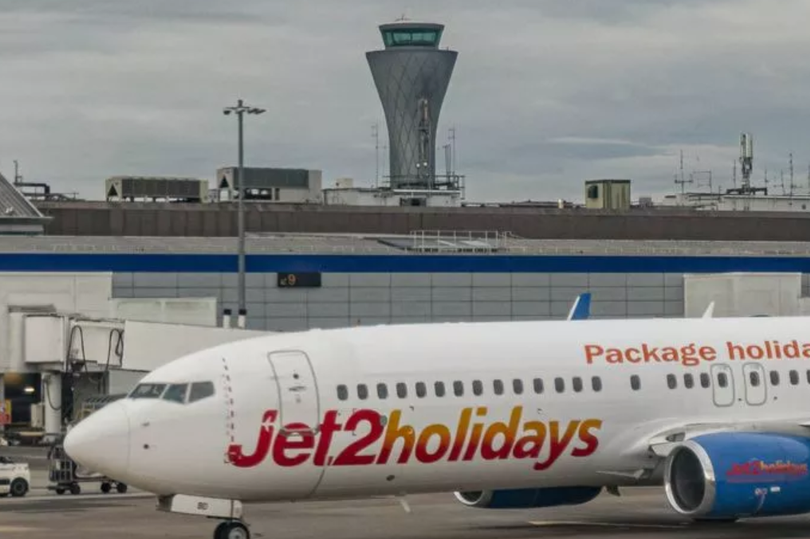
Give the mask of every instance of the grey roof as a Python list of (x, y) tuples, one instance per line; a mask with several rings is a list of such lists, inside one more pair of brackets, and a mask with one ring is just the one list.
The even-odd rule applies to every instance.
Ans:
[[(443, 249), (440, 254), (463, 256), (490, 252), (490, 256), (507, 255), (576, 255), (619, 256), (623, 255), (678, 256), (810, 256), (810, 242), (761, 242), (594, 240), (531, 240), (512, 238), (500, 238), (497, 250), (481, 251)], [(236, 238), (165, 237), (93, 237), (47, 236), (28, 237), (0, 236), (0, 252), (140, 253), (229, 254), (236, 252)], [(420, 251), (408, 250), (395, 245), (414, 241), (410, 236), (341, 235), (317, 234), (279, 234), (247, 238), (247, 252), (257, 254), (406, 254), (417, 257), (424, 254)]]
[(39, 220), (46, 219), (34, 205), (11, 183), (0, 173), (0, 220), (12, 218), (17, 219), (35, 219)]

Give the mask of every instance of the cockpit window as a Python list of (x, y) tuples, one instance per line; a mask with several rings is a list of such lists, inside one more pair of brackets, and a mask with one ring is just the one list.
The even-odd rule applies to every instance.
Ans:
[(174, 384), (169, 386), (165, 393), (163, 395), (163, 400), (171, 401), (180, 403), (184, 403), (186, 395), (188, 384)]
[(189, 395), (189, 404), (211, 396), (215, 394), (214, 384), (211, 382), (199, 382), (191, 384)]
[(146, 383), (144, 384), (138, 384), (129, 396), (132, 399), (156, 399), (160, 398), (166, 388), (166, 384), (150, 384)]

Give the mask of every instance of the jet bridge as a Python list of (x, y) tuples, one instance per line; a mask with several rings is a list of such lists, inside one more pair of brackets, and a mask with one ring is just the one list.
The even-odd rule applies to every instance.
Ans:
[[(76, 416), (71, 406), (95, 394), (106, 394), (111, 388), (111, 379), (117, 375), (124, 375), (130, 386), (148, 372), (184, 355), (215, 346), (267, 334), (269, 332), (232, 328), (227, 320), (223, 327), (157, 322), (146, 322), (116, 318), (95, 318), (75, 314), (31, 312), (14, 312), (9, 314), (9, 373), (40, 373), (42, 404), (32, 405), (32, 426), (43, 428), (47, 436), (61, 433), (64, 422)], [(116, 391), (129, 391), (119, 383), (115, 387)]]

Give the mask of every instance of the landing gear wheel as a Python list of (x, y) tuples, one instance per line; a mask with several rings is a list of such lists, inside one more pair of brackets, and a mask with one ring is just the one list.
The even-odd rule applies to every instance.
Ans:
[(110, 483), (101, 483), (101, 492), (105, 494), (110, 493), (112, 488)]
[(127, 484), (121, 483), (117, 483), (116, 488), (117, 492), (123, 494), (127, 492), (128, 488)]
[(214, 539), (250, 539), (250, 533), (247, 527), (242, 522), (236, 521), (222, 522), (216, 529), (214, 535)]
[(72, 495), (77, 495), (81, 493), (81, 488), (79, 484), (75, 483), (72, 483), (69, 488)]
[(12, 497), (23, 497), (28, 492), (29, 486), (26, 480), (22, 479), (15, 479), (10, 486), (10, 493)]
[(56, 488), (55, 491), (57, 495), (62, 495), (67, 491), (63, 488)]

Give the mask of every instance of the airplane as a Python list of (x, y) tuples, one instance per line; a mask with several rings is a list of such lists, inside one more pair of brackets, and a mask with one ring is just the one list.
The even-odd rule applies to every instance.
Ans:
[(810, 513), (810, 408), (810, 317), (716, 318), (711, 316), (692, 319), (581, 320), (438, 323), (358, 327), (273, 334), (217, 346), (179, 358), (147, 374), (126, 398), (113, 402), (71, 428), (64, 442), (68, 455), (81, 465), (156, 496), (158, 510), (218, 519), (214, 539), (250, 539), (242, 503), (395, 497), (407, 505), (406, 495), (451, 492), (460, 504), (477, 509), (527, 509), (586, 504), (605, 491), (618, 496), (621, 489), (645, 486), (661, 487), (674, 512), (697, 522)]

